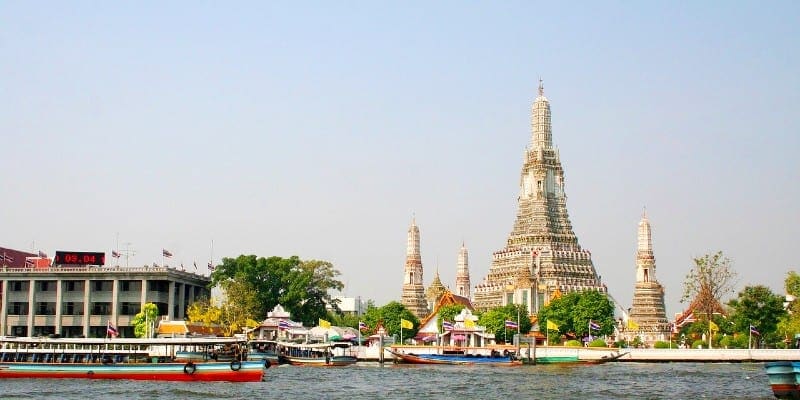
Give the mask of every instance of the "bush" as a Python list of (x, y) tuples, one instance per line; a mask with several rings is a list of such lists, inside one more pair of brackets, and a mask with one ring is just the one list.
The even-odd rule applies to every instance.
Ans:
[(708, 342), (700, 339), (693, 341), (691, 347), (695, 349), (698, 348), (707, 348), (708, 346)]
[(656, 341), (653, 346), (654, 348), (659, 349), (663, 349), (667, 348), (676, 347), (676, 346), (670, 344), (670, 342), (660, 341)]
[(569, 340), (564, 343), (564, 346), (569, 347), (580, 347), (582, 346), (580, 341), (576, 340)]
[(607, 345), (605, 341), (601, 338), (598, 338), (591, 341), (588, 346), (591, 347), (607, 347)]

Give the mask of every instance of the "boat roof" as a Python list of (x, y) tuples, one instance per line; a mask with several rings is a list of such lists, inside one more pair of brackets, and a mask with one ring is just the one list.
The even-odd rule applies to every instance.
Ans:
[(14, 343), (37, 344), (45, 343), (60, 344), (79, 344), (88, 345), (92, 344), (145, 345), (199, 345), (206, 344), (210, 345), (221, 344), (230, 344), (243, 343), (247, 341), (246, 339), (234, 337), (190, 337), (184, 338), (180, 337), (172, 338), (88, 338), (57, 338), (0, 336), (0, 343)]

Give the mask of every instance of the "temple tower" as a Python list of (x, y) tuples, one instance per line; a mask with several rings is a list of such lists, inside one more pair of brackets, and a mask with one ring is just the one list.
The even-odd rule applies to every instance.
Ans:
[(645, 211), (638, 225), (638, 242), (636, 258), (636, 282), (632, 305), (628, 316), (629, 320), (627, 324), (624, 336), (629, 340), (638, 336), (645, 344), (651, 344), (656, 341), (665, 341), (669, 339), (670, 330), (664, 303), (664, 289), (657, 281), (655, 272), (656, 267), (652, 244), (651, 227)]
[[(525, 150), (519, 185), (518, 209), (515, 223), (504, 248), (493, 253), (491, 265), (487, 277), (475, 289), (473, 302), (477, 310), (485, 310), (511, 303), (527, 302), (529, 313), (534, 314), (551, 299), (555, 292), (567, 293), (574, 291), (595, 290), (606, 293), (607, 289), (601, 282), (592, 262), (590, 252), (581, 248), (571, 226), (566, 206), (566, 195), (564, 189), (564, 172), (561, 164), (558, 150), (553, 147), (550, 103), (544, 95), (543, 85), (540, 79), (538, 95), (532, 106), (531, 131), (531, 143)], [(530, 286), (520, 289), (517, 277), (530, 276)]]
[(441, 281), (438, 268), (435, 273), (434, 278), (431, 284), (426, 291), (427, 306), (429, 310), (433, 310), (436, 304), (444, 293), (448, 290)]
[(423, 268), (421, 259), (420, 244), (420, 233), (413, 217), (411, 224), (408, 230), (408, 235), (406, 257), (404, 272), (404, 278), (402, 292), (402, 304), (417, 317), (421, 319), (427, 316), (428, 312), (423, 281)]
[(471, 287), (468, 260), (468, 252), (463, 242), (459, 252), (456, 276), (456, 295), (461, 296), (466, 298), (470, 298)]

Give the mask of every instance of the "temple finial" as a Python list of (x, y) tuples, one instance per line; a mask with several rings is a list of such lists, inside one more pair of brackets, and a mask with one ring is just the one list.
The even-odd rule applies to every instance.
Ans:
[(642, 218), (646, 218), (645, 219), (647, 218), (646, 207), (645, 205), (643, 208), (643, 211)]
[(543, 96), (543, 81), (541, 77), (539, 77), (539, 83), (538, 92), (539, 96)]

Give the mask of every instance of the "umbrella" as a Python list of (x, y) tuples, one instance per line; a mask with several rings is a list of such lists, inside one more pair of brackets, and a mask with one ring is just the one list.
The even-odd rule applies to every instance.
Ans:
[(347, 333), (342, 336), (342, 339), (347, 340), (353, 339), (357, 337), (356, 335), (349, 333)]
[(457, 334), (452, 337), (454, 341), (455, 340), (466, 340), (466, 336), (461, 334)]

